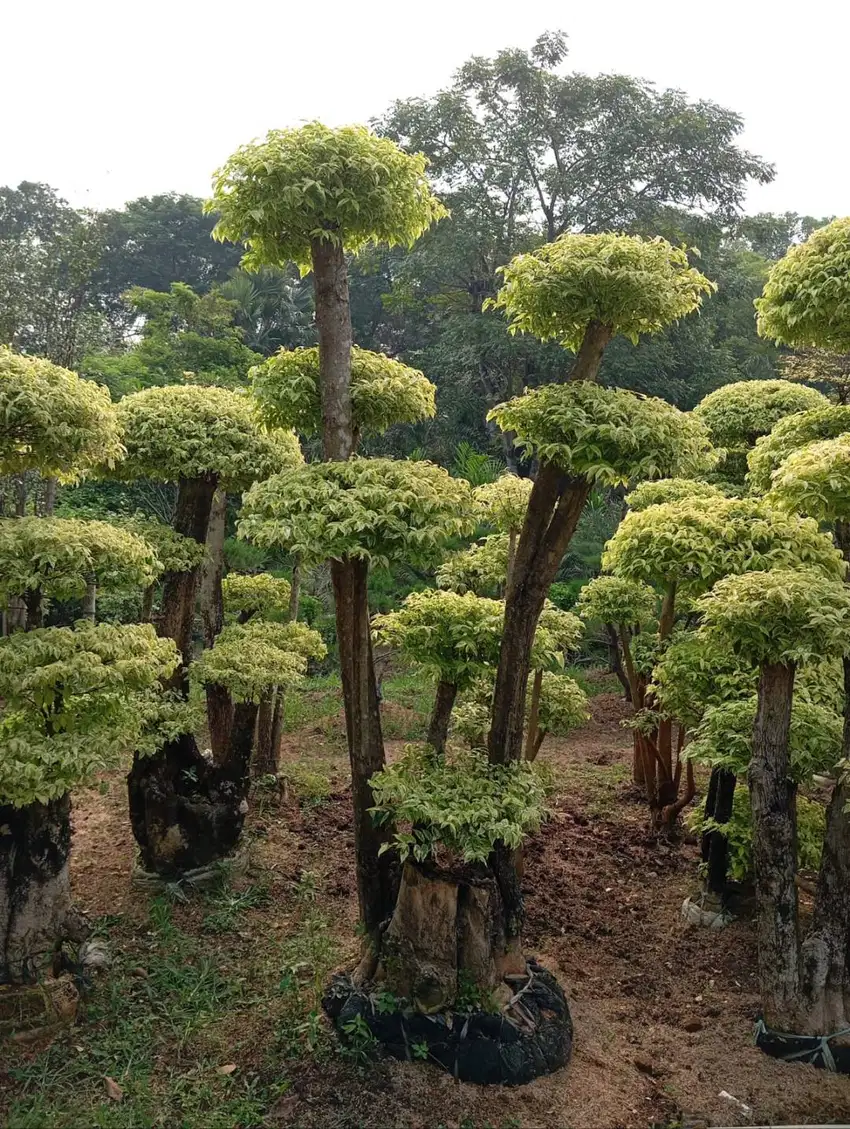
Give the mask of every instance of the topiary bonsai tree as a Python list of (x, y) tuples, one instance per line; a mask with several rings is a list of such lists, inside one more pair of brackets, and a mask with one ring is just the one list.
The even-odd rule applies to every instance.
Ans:
[(81, 940), (72, 915), (68, 863), (71, 840), (71, 790), (116, 764), (128, 749), (147, 746), (162, 736), (157, 721), (163, 713), (158, 683), (169, 676), (180, 659), (172, 641), (158, 638), (150, 625), (115, 626), (80, 623), (74, 628), (40, 628), (0, 639), (0, 741), (3, 751), (0, 761), (0, 985), (32, 982), (57, 969), (59, 950), (65, 938)]
[[(277, 547), (298, 555), (306, 566), (328, 560), (355, 563), (359, 587), (354, 600), (337, 600), (337, 633), (342, 652), (347, 727), (352, 755), (358, 892), (362, 917), (368, 931), (374, 968), (380, 926), (392, 912), (396, 892), (388, 857), (378, 855), (386, 837), (374, 824), (370, 814), (374, 799), (361, 755), (370, 750), (370, 765), (376, 773), (383, 764), (383, 743), (377, 745), (367, 736), (381, 733), (373, 671), (363, 686), (367, 697), (354, 705), (348, 695), (356, 680), (346, 683), (345, 662), (353, 657), (342, 641), (359, 639), (364, 630), (370, 633), (367, 648), (360, 658), (371, 666), (371, 637), (366, 594), (369, 564), (384, 565), (397, 560), (416, 566), (432, 566), (451, 537), (470, 533), (474, 522), (471, 492), (466, 482), (427, 462), (399, 462), (389, 459), (356, 459), (310, 464), (259, 483), (246, 493), (238, 533), (262, 547)], [(351, 679), (365, 677), (358, 667)]]
[(781, 420), (769, 433), (758, 440), (748, 456), (749, 471), (747, 480), (751, 493), (766, 494), (770, 489), (773, 475), (790, 454), (800, 448), (816, 441), (836, 438), (850, 431), (850, 406), (831, 406), (798, 413)]
[[(374, 244), (409, 245), (446, 212), (432, 194), (425, 175), (426, 158), (403, 153), (395, 144), (360, 127), (329, 128), (315, 121), (300, 128), (270, 132), (263, 141), (239, 148), (215, 175), (210, 209), (220, 213), (215, 235), (247, 245), (242, 265), (249, 269), (295, 263), (304, 271), (313, 270), (324, 459), (343, 462), (354, 454), (358, 432), (352, 393), (352, 338), (346, 255)], [(376, 939), (378, 928), (395, 898), (390, 866), (377, 857), (383, 838), (374, 831), (368, 811), (372, 801), (369, 777), (383, 766), (384, 756), (369, 626), (366, 581), (368, 559), (360, 553), (330, 554), (352, 779), (359, 896), (368, 948)]]
[(42, 626), (45, 600), (83, 598), (83, 616), (94, 621), (96, 613), (96, 596), (98, 589), (148, 588), (161, 570), (161, 564), (147, 541), (110, 523), (48, 517), (26, 517), (0, 520), (0, 600), (8, 603), (12, 597), (21, 597), (27, 609), (26, 628), (30, 630)]
[[(204, 546), (193, 539), (179, 534), (170, 526), (140, 511), (126, 518), (120, 517), (113, 518), (110, 523), (141, 538), (152, 548), (160, 567), (160, 575), (165, 574), (189, 571), (200, 565), (204, 559)], [(140, 618), (142, 622), (149, 622), (152, 618), (158, 579), (145, 588), (142, 599)]]
[[(748, 774), (753, 823), (753, 856), (758, 905), (759, 982), (765, 1026), (778, 1032), (831, 1037), (847, 1024), (844, 1000), (847, 948), (847, 897), (825, 878), (823, 865), (812, 921), (813, 931), (801, 947), (796, 880), (795, 801), (790, 749), (790, 729), (797, 667), (829, 655), (846, 656), (850, 651), (850, 591), (846, 585), (810, 570), (777, 570), (724, 578), (699, 602), (705, 630), (718, 635), (760, 667), (757, 710), (752, 735), (752, 755)], [(837, 859), (826, 862), (826, 872), (835, 880)], [(832, 851), (828, 833), (824, 861)], [(830, 940), (839, 946), (831, 951)]]
[(629, 509), (633, 511), (643, 510), (652, 505), (681, 501), (691, 498), (721, 499), (727, 497), (717, 485), (693, 479), (679, 478), (642, 482), (629, 491), (626, 500)]
[(488, 598), (501, 598), (504, 594), (510, 556), (509, 536), (504, 534), (493, 534), (463, 550), (450, 554), (436, 569), (436, 583), (441, 588), (462, 594), (468, 592)]
[[(114, 473), (128, 479), (143, 477), (178, 485), (174, 531), (204, 546), (214, 497), (219, 487), (238, 491), (256, 479), (301, 462), (300, 446), (291, 431), (266, 432), (259, 426), (251, 399), (245, 394), (214, 387), (169, 385), (127, 395), (117, 406), (127, 456)], [(147, 869), (173, 878), (177, 859), (188, 870), (207, 865), (211, 858), (224, 857), (235, 845), (242, 822), (231, 810), (235, 799), (226, 778), (202, 756), (192, 732), (171, 739), (156, 756), (136, 757), (128, 781), (132, 825)], [(163, 579), (162, 612), (157, 628), (161, 635), (174, 640), (183, 658), (169, 685), (184, 695), (188, 693), (188, 668), (192, 658), (192, 629), (200, 566), (166, 573)]]
[(798, 413), (827, 407), (828, 401), (825, 396), (813, 389), (784, 380), (737, 381), (723, 386), (708, 394), (694, 409), (694, 414), (704, 422), (709, 431), (713, 443), (724, 451), (720, 474), (736, 485), (743, 485), (746, 472), (747, 456), (760, 437), (767, 435), (780, 420)]
[(493, 482), (483, 484), (475, 489), (474, 495), (482, 521), (494, 527), (497, 532), (508, 537), (507, 565), (505, 572), (505, 584), (509, 583), (515, 557), (517, 540), (524, 521), (533, 484), (530, 479), (523, 479), (513, 474), (504, 474)]

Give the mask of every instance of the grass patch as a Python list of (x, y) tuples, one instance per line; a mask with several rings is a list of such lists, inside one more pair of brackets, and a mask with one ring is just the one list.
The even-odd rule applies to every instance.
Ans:
[(617, 677), (605, 668), (574, 665), (565, 668), (565, 673), (576, 681), (589, 698), (606, 693), (624, 693)]
[(622, 787), (631, 781), (631, 766), (620, 762), (612, 764), (596, 765), (582, 761), (578, 763), (559, 764), (556, 770), (556, 795), (578, 797), (582, 800), (582, 808), (590, 815), (600, 818), (610, 818), (619, 805)]

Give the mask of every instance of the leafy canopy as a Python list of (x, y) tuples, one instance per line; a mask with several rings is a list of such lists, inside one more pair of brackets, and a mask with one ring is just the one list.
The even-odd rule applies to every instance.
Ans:
[(478, 486), (474, 491), (474, 496), (481, 520), (492, 526), (501, 533), (519, 532), (523, 524), (533, 484), (532, 479), (525, 479), (513, 474), (504, 474), (494, 481)]
[(811, 443), (791, 453), (773, 476), (773, 485), (767, 500), (823, 522), (846, 521), (850, 518), (850, 434), (843, 434), (837, 438)]
[[(419, 371), (381, 354), (354, 347), (351, 351), (351, 394), (354, 425), (359, 433), (378, 434), (397, 424), (414, 423), (435, 416), (435, 386)], [(261, 418), (270, 428), (291, 428), (305, 436), (316, 435), (321, 429), (319, 350), (314, 347), (280, 351), (264, 363), (252, 369), (253, 392), (258, 402)]]
[(528, 392), (494, 408), (488, 415), (503, 431), (516, 433), (515, 443), (528, 455), (556, 465), (561, 471), (605, 485), (623, 484), (632, 479), (648, 479), (697, 473), (712, 466), (714, 458), (705, 428), (698, 419), (659, 399), (642, 397), (622, 389), (601, 387), (588, 381), (557, 385), (548, 385)]
[(674, 502), (693, 497), (710, 498), (725, 498), (723, 491), (716, 486), (709, 483), (686, 478), (668, 478), (655, 481), (643, 482), (630, 491), (626, 499), (629, 508), (635, 511), (645, 509), (649, 506), (670, 502)]
[(779, 421), (767, 435), (759, 438), (748, 456), (749, 473), (748, 480), (751, 491), (765, 494), (770, 488), (773, 474), (787, 457), (797, 449), (816, 441), (836, 438), (850, 431), (850, 406), (828, 406), (794, 414)]
[(540, 732), (563, 737), (586, 722), (590, 716), (587, 706), (587, 696), (575, 680), (565, 674), (552, 671), (543, 671), (537, 723)]
[(436, 560), (450, 538), (470, 534), (475, 524), (470, 486), (465, 481), (451, 477), (445, 470), (428, 462), (354, 458), (344, 462), (308, 464), (254, 485), (245, 495), (237, 534), (263, 548), (277, 547), (300, 555), (308, 565), (332, 559), (361, 558), (380, 566), (395, 561), (428, 566)]
[(822, 575), (841, 581), (846, 567), (831, 538), (820, 531), (815, 521), (784, 512), (757, 500), (692, 498), (629, 512), (604, 550), (603, 568), (626, 579), (661, 585), (675, 582), (692, 595), (704, 592), (724, 576), (754, 570), (804, 568), (816, 570)]
[(803, 243), (794, 247), (771, 269), (762, 297), (756, 300), (759, 333), (779, 343), (797, 347), (820, 347), (842, 353), (850, 351), (850, 217), (838, 219), (817, 230)]
[(191, 570), (203, 561), (205, 553), (205, 546), (191, 538), (179, 534), (171, 527), (141, 512), (137, 513), (127, 518), (115, 518), (110, 520), (112, 524), (141, 538), (151, 547), (163, 572), (185, 572)]
[(538, 828), (545, 814), (546, 776), (523, 760), (507, 766), (490, 765), (484, 752), (451, 748), (443, 758), (427, 748), (408, 746), (399, 761), (370, 778), (376, 805), (371, 810), (378, 824), (392, 823), (397, 829), (391, 841), (382, 850), (396, 848), (403, 860), (411, 856), (418, 861), (425, 861), (442, 845), (468, 862), (485, 862), (498, 842), (517, 849), (526, 834)]
[(459, 593), (472, 592), (479, 596), (498, 596), (506, 583), (509, 546), (508, 534), (495, 534), (461, 551), (451, 554), (437, 567), (436, 580), (438, 587)]
[(0, 743), (4, 752), (0, 760), (0, 802), (19, 806), (52, 800), (91, 778), (96, 772), (113, 767), (123, 753), (135, 748), (144, 739), (152, 717), (157, 714), (162, 694), (159, 682), (171, 674), (180, 660), (172, 640), (157, 637), (152, 625), (96, 625), (82, 623), (73, 628), (49, 628), (14, 634), (0, 641)]
[(378, 137), (361, 125), (332, 129), (316, 121), (299, 128), (269, 131), (264, 141), (241, 146), (213, 176), (213, 197), (205, 206), (220, 213), (213, 235), (218, 239), (245, 243), (248, 249), (241, 262), (250, 271), (264, 265), (283, 266), (292, 260), (305, 272), (310, 268), (312, 243), (329, 241), (355, 254), (370, 244), (410, 245), (433, 223), (447, 213), (431, 192), (426, 176), (427, 161), (423, 156), (404, 153), (393, 141)]
[(707, 427), (713, 443), (718, 446), (738, 451), (752, 448), (759, 437), (768, 434), (777, 422), (790, 415), (828, 406), (828, 399), (815, 390), (783, 380), (756, 380), (728, 384), (710, 393), (694, 408), (694, 413)]
[(266, 432), (259, 425), (251, 399), (247, 395), (220, 388), (195, 385), (169, 385), (150, 388), (124, 397), (116, 407), (128, 456), (116, 469), (116, 475), (126, 479), (144, 477), (165, 483), (216, 475), (229, 488), (237, 490), (286, 467), (296, 465), (303, 460), (297, 440), (291, 431)]
[(720, 580), (698, 603), (706, 628), (729, 641), (735, 650), (758, 664), (803, 663), (828, 655), (843, 655), (850, 652), (850, 592), (846, 585), (813, 569), (776, 569), (771, 571), (752, 571)]
[(599, 621), (632, 627), (650, 622), (655, 618), (657, 610), (657, 596), (653, 589), (644, 582), (611, 575), (601, 575), (592, 579), (582, 587), (576, 602), (575, 610), (579, 617), (586, 621)]
[(17, 354), (0, 343), (0, 474), (18, 474), (34, 468), (46, 476), (56, 476), (71, 482), (97, 464), (113, 465), (123, 453), (114, 409), (106, 390), (42, 358)]
[(511, 333), (529, 333), (543, 340), (553, 339), (577, 352), (590, 322), (597, 322), (637, 343), (640, 335), (654, 333), (697, 309), (704, 294), (713, 291), (715, 285), (689, 265), (686, 249), (675, 247), (662, 238), (646, 240), (639, 237), (615, 234), (566, 235), (529, 253), (520, 254), (501, 270), (504, 283), (492, 305), (506, 312)]
[(284, 578), (275, 577), (268, 573), (250, 574), (230, 573), (222, 582), (224, 609), (227, 614), (236, 614), (246, 619), (255, 615), (264, 619), (272, 615), (288, 612), (291, 594), (291, 583)]
[(89, 580), (94, 580), (101, 589), (149, 587), (161, 570), (161, 565), (149, 543), (130, 532), (105, 522), (43, 517), (0, 519), (0, 598), (7, 599), (31, 590), (39, 590), (43, 596), (60, 600), (84, 596)]
[(241, 625), (228, 625), (218, 635), (212, 648), (206, 650), (190, 668), (192, 677), (202, 684), (213, 684), (225, 687), (236, 701), (258, 702), (272, 686), (296, 687), (302, 683), (308, 657), (321, 657), (324, 653), (324, 646), (318, 633), (302, 624), (276, 624), (257, 621)]

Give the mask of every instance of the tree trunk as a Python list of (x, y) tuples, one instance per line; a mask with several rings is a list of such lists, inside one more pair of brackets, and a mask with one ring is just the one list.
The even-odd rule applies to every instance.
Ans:
[[(369, 779), (384, 766), (384, 752), (372, 651), (367, 594), (368, 563), (358, 560), (331, 561), (351, 773), (358, 897), (367, 943), (373, 954), (377, 952), (379, 927), (392, 911), (396, 885), (388, 852), (379, 857), (380, 848), (389, 832), (375, 828), (369, 810), (374, 802)], [(353, 454), (355, 439), (350, 388), (352, 340), (347, 269), (343, 248), (327, 240), (314, 240), (311, 247), (319, 353), (323, 451), (326, 460), (344, 461)]]
[(43, 601), (42, 594), (40, 589), (29, 589), (24, 595), (23, 600), (26, 612), (26, 617), (25, 622), (27, 631), (35, 630), (41, 627), (43, 622)]
[(255, 776), (275, 775), (278, 769), (277, 758), (277, 750), (274, 745), (274, 713), (277, 697), (276, 688), (272, 688), (264, 694), (259, 706), (253, 757), (253, 767)]
[(632, 703), (632, 697), (630, 684), (624, 668), (620, 650), (619, 639), (617, 629), (614, 624), (609, 623), (604, 625), (608, 642), (609, 671), (615, 675), (623, 688), (626, 701)]
[(573, 367), (568, 376), (568, 382), (585, 380), (594, 382), (597, 378), (605, 349), (613, 335), (612, 328), (593, 319), (588, 323), (582, 343), (576, 357)]
[(764, 664), (761, 669), (749, 780), (753, 825), (753, 855), (758, 912), (757, 927), (759, 982), (765, 1022), (769, 1026), (782, 1031), (797, 1031), (800, 1007), (800, 956), (796, 875), (797, 852), (796, 847), (795, 792), (790, 773), (789, 735), (795, 668), (789, 664)]
[(302, 569), (300, 558), (296, 556), (292, 570), (291, 587), (288, 614), (289, 622), (297, 622), (299, 611), (301, 582), (302, 578)]
[(17, 984), (33, 982), (54, 971), (62, 942), (66, 935), (71, 902), (68, 860), (71, 842), (70, 798), (68, 794), (46, 804), (34, 803), (21, 808), (0, 804), (0, 984)]
[(534, 760), (542, 742), (538, 743), (538, 731), (539, 711), (542, 686), (543, 671), (539, 669), (534, 672), (525, 747), (525, 759), (529, 761)]
[(207, 721), (210, 740), (210, 746), (214, 761), (219, 765), (227, 754), (231, 738), (231, 728), (233, 720), (233, 704), (229, 692), (222, 686), (210, 682), (205, 688), (205, 694), (207, 709)]
[(82, 611), (82, 617), (96, 623), (97, 590), (97, 584), (95, 576), (91, 576), (87, 579), (86, 590), (83, 602)]
[[(163, 579), (162, 614), (158, 632), (162, 637), (173, 639), (182, 655), (182, 664), (168, 682), (168, 687), (178, 689), (184, 696), (188, 694), (188, 667), (192, 658), (192, 633), (196, 595), (201, 569), (200, 563), (191, 570), (166, 573)], [(217, 476), (210, 475), (203, 478), (183, 480), (179, 484), (174, 526), (177, 532), (202, 544), (206, 542), (210, 515), (217, 484)]]
[(57, 489), (57, 479), (54, 477), (49, 477), (44, 481), (43, 514), (46, 517), (50, 517), (54, 514)]
[[(706, 867), (706, 887), (709, 892), (722, 898), (726, 894), (728, 871), (728, 838), (719, 831), (712, 831), (703, 835), (702, 851)], [(727, 824), (732, 816), (736, 777), (734, 773), (722, 768), (713, 768), (706, 803), (706, 815), (720, 824)]]
[(331, 561), (347, 733), (352, 779), (352, 792), (358, 897), (366, 935), (375, 951), (380, 924), (392, 913), (397, 884), (389, 852), (379, 855), (381, 846), (388, 838), (388, 830), (375, 827), (369, 809), (375, 804), (369, 780), (385, 763), (379, 707), (372, 655), (372, 645), (367, 600), (368, 563), (361, 560)]
[(206, 554), (202, 564), (199, 585), (199, 606), (205, 648), (211, 648), (222, 628), (223, 622), (223, 603), (222, 580), (224, 568), (224, 546), (226, 527), (227, 493), (220, 489), (215, 492), (210, 512), (206, 541)]
[(140, 615), (140, 621), (143, 623), (149, 623), (152, 617), (154, 600), (156, 588), (156, 584), (154, 582), (144, 590)]
[[(811, 927), (802, 947), (802, 972), (807, 1021), (800, 1029), (801, 1033), (829, 1034), (848, 1027), (848, 1002), (850, 995), (848, 960), (850, 941), (850, 817), (847, 810), (850, 803), (850, 786), (843, 775), (839, 775), (828, 807), (819, 878)], [(850, 659), (844, 658), (844, 685), (845, 689), (843, 759), (850, 757)]]
[(430, 720), (427, 735), (427, 741), (438, 753), (443, 754), (445, 750), (451, 714), (454, 705), (458, 690), (457, 684), (440, 679), (437, 684), (435, 701)]

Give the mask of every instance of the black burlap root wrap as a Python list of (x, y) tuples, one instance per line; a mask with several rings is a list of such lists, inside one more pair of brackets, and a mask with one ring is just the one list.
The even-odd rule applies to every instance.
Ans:
[(378, 1043), (394, 1058), (411, 1061), (425, 1058), (422, 1045), (427, 1045), (427, 1061), (437, 1063), (459, 1080), (483, 1084), (520, 1085), (564, 1067), (570, 1058), (573, 1036), (572, 1020), (564, 993), (554, 976), (535, 961), (530, 959), (528, 966), (533, 975), (532, 983), (522, 996), (523, 1011), (531, 1020), (522, 1027), (503, 1014), (482, 1011), (446, 1012), (428, 1015), (404, 1008), (388, 1013), (376, 1010), (374, 994), (365, 989), (355, 989), (350, 978), (339, 974), (334, 976), (323, 1000), (323, 1006), (345, 1039), (345, 1028), (361, 1017)]
[(850, 1029), (827, 1036), (810, 1035), (800, 1035), (772, 1030), (759, 1019), (755, 1031), (755, 1043), (759, 1048), (772, 1057), (789, 1062), (799, 1062), (823, 1068), (835, 1073), (850, 1074), (850, 1046), (846, 1042), (838, 1044), (837, 1039), (850, 1040)]

